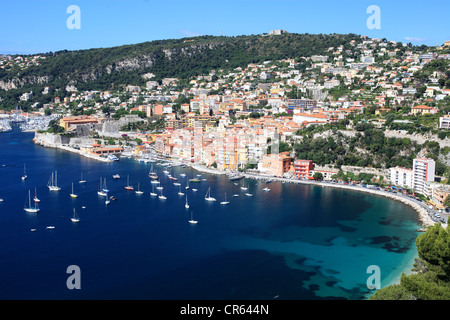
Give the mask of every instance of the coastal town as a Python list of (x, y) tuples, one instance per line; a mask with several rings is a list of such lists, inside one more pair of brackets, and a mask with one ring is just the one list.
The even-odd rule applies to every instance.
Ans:
[[(447, 19), (450, 2), (405, 4), (392, 1), (369, 3), (354, 0), (347, 3), (328, 1), (233, 2), (83, 1), (67, 3), (12, 1), (3, 3), (0, 57), (0, 204), (1, 300), (144, 300), (174, 319), (187, 315), (228, 316), (265, 314), (278, 319), (298, 312), (298, 301), (386, 300), (450, 300), (450, 42)], [(297, 301), (291, 310), (279, 300)]]
[[(20, 109), (0, 111), (0, 131), (11, 131), (11, 123), (20, 123), (24, 130), (35, 131), (35, 143), (50, 147), (60, 148), (102, 161), (116, 161), (125, 156), (135, 158), (139, 161), (168, 160), (231, 175), (246, 174), (308, 182), (316, 181), (389, 191), (415, 198), (433, 211), (432, 221), (445, 223), (444, 214), (450, 200), (450, 160), (446, 157), (450, 149), (450, 40), (437, 47), (414, 48), (407, 44), (362, 36), (360, 41), (350, 41), (350, 47), (330, 47), (327, 55), (315, 55), (293, 59), (269, 60), (229, 70), (216, 69), (189, 79), (165, 78), (157, 82), (151, 73), (142, 75), (146, 80), (146, 86), (128, 85), (120, 89), (105, 91), (81, 91), (74, 84), (63, 88), (45, 87), (42, 92), (25, 92), (20, 97), (19, 105), (37, 96), (55, 95), (50, 103), (34, 103), (25, 112)], [(381, 130), (383, 139), (413, 146), (418, 153), (412, 154), (402, 149), (392, 151), (406, 159), (391, 163), (374, 158), (380, 144), (367, 151), (351, 145), (368, 134), (366, 130)], [(0, 69), (18, 69), (38, 65), (44, 56), (6, 56), (0, 56)], [(328, 153), (337, 157), (318, 156), (327, 152), (306, 149), (306, 142), (313, 144), (326, 143)], [(275, 37), (286, 31), (274, 30), (268, 36)], [(8, 84), (1, 82), (0, 86), (6, 90)]]

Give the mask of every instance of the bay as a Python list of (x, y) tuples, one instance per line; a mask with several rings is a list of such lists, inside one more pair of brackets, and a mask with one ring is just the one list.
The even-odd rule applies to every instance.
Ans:
[[(167, 201), (149, 196), (152, 188), (148, 174), (151, 165), (124, 158), (114, 163), (103, 163), (61, 150), (46, 148), (32, 144), (33, 133), (22, 133), (15, 127), (12, 132), (0, 133), (0, 198), (5, 199), (0, 204), (0, 299), (153, 299), (176, 300), (227, 299), (263, 300), (275, 297), (288, 300), (327, 299), (365, 299), (371, 292), (366, 287), (367, 269), (372, 264), (380, 267), (382, 288), (391, 283), (410, 267), (417, 254), (414, 242), (420, 225), (417, 214), (408, 206), (386, 198), (352, 191), (306, 185), (275, 182), (266, 185), (264, 181), (245, 180), (250, 190), (244, 191), (225, 177), (201, 173), (190, 168), (175, 167), (171, 169), (188, 197), (190, 208), (185, 210), (185, 197), (178, 195), (179, 189), (162, 171), (164, 167), (156, 166)], [(81, 290), (68, 290), (66, 268), (71, 265), (79, 266), (81, 273)], [(39, 214), (26, 213), (23, 209), (29, 189), (33, 195), (35, 187), (41, 201)], [(118, 199), (105, 206), (105, 198), (97, 195), (100, 177), (106, 178), (108, 189)], [(50, 192), (46, 186), (51, 173), (57, 169), (60, 192)], [(138, 195), (125, 189), (127, 175), (136, 190), (138, 181), (144, 194)], [(186, 180), (198, 175), (207, 180), (191, 185), (189, 190), (184, 190)], [(208, 202), (203, 199), (209, 187), (217, 202)], [(74, 207), (81, 220), (78, 224), (70, 220)], [(26, 164), (28, 179), (22, 182), (24, 164)], [(230, 205), (219, 205), (226, 193)], [(70, 198), (72, 182), (78, 198)], [(199, 224), (190, 224), (191, 210)], [(87, 182), (79, 185), (81, 172)], [(122, 177), (117, 180), (111, 178), (116, 172)], [(266, 186), (270, 187), (270, 192), (261, 191)], [(245, 196), (245, 192), (253, 193), (252, 197)]]

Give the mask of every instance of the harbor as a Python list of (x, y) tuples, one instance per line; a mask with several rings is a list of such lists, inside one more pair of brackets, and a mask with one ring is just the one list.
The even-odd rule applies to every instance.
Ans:
[[(415, 253), (414, 240), (421, 225), (412, 208), (400, 202), (366, 193), (362, 196), (354, 191), (342, 193), (335, 188), (322, 187), (316, 183), (293, 183), (288, 179), (240, 173), (217, 174), (215, 170), (189, 165), (178, 160), (157, 156), (152, 152), (136, 155), (125, 149), (119, 161), (104, 163), (52, 148), (39, 148), (31, 141), (32, 133), (24, 133), (15, 128), (0, 141), (4, 150), (20, 150), (20, 164), (15, 158), (3, 158), (1, 178), (3, 182), (0, 192), (2, 252), (9, 252), (7, 245), (14, 244), (15, 251), (0, 269), (3, 274), (18, 273), (22, 282), (32, 283), (25, 292), (17, 289), (17, 282), (3, 282), (9, 297), (70, 298), (186, 298), (199, 299), (211, 297), (222, 299), (235, 298), (270, 299), (278, 294), (281, 299), (318, 299), (331, 296), (350, 299), (365, 299), (366, 292), (358, 289), (359, 283), (365, 283), (365, 260), (376, 261), (385, 271), (395, 267), (394, 278), (411, 267), (410, 262)], [(75, 297), (69, 291), (58, 289), (60, 281), (57, 270), (68, 263), (83, 266), (86, 288)], [(32, 263), (51, 289), (43, 292), (30, 278), (28, 268), (23, 267)], [(185, 290), (196, 286), (184, 276), (202, 280), (207, 291), (216, 293), (206, 296), (203, 289)], [(273, 275), (274, 282), (262, 283), (256, 280), (268, 272)], [(116, 285), (109, 280), (112, 273), (125, 280)], [(241, 284), (240, 274), (248, 274), (248, 282)], [(257, 271), (249, 267), (257, 261), (260, 266)], [(290, 285), (293, 276), (298, 278), (298, 284)], [(353, 257), (362, 255), (367, 258), (352, 261)], [(286, 283), (283, 290), (277, 287), (278, 282)], [(150, 177), (151, 171), (159, 177), (156, 181)], [(25, 162), (27, 180), (21, 180), (24, 172)], [(45, 262), (49, 260), (53, 260), (51, 270)], [(362, 280), (354, 276), (361, 269)], [(35, 207), (33, 193), (40, 202)], [(47, 185), (61, 189), (52, 192)], [(99, 190), (105, 192), (107, 196), (98, 195)], [(105, 272), (106, 279), (97, 276)], [(307, 289), (313, 283), (317, 289)], [(337, 280), (339, 285), (328, 285)], [(99, 290), (89, 289), (94, 284)], [(332, 274), (321, 270), (334, 270)], [(232, 263), (233, 268), (223, 267)], [(198, 183), (189, 183), (194, 178)]]

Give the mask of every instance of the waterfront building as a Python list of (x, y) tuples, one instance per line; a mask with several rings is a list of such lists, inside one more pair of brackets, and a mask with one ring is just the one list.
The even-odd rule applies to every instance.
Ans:
[(330, 181), (333, 180), (333, 176), (338, 174), (340, 172), (337, 170), (324, 170), (314, 169), (309, 172), (309, 177), (313, 177), (315, 173), (319, 173), (322, 174), (322, 179), (326, 181)]
[(435, 162), (433, 159), (425, 158), (417, 158), (413, 160), (413, 187), (414, 191), (427, 196), (431, 196), (430, 191), (431, 193), (429, 182), (433, 182), (435, 178)]
[(119, 146), (102, 146), (98, 144), (92, 144), (94, 145), (84, 147), (80, 147), (80, 150), (82, 153), (98, 155), (112, 155), (119, 154), (123, 152), (123, 148)]
[(450, 194), (450, 185), (444, 185), (440, 184), (435, 186), (432, 189), (432, 193), (431, 200), (439, 207), (443, 208), (445, 207), (444, 202), (446, 199)]
[(390, 168), (389, 167), (388, 176), (388, 181), (393, 185), (409, 189), (413, 189), (413, 171), (414, 170), (397, 166), (396, 167)]
[(281, 176), (285, 173), (289, 172), (291, 168), (292, 161), (289, 155), (289, 152), (282, 152), (284, 153), (275, 154), (263, 155), (262, 159), (258, 167), (259, 171), (270, 175)]
[(311, 160), (295, 160), (294, 163), (294, 174), (296, 178), (303, 179), (309, 179), (310, 177), (310, 171), (314, 169), (313, 161)]

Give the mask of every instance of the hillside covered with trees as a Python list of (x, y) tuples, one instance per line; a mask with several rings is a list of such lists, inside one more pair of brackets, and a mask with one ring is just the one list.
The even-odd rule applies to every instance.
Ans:
[(0, 81), (4, 83), (13, 83), (17, 88), (9, 90), (0, 90), (0, 95), (5, 103), (16, 101), (21, 94), (28, 91), (39, 92), (46, 86), (63, 89), (68, 85), (74, 85), (79, 90), (109, 90), (128, 85), (145, 85), (146, 80), (142, 75), (151, 73), (155, 76), (151, 80), (160, 81), (164, 78), (171, 77), (182, 79), (187, 79), (192, 76), (207, 73), (215, 69), (231, 70), (237, 67), (243, 67), (250, 63), (256, 63), (268, 60), (276, 60), (290, 58), (308, 57), (312, 55), (330, 55), (328, 48), (342, 46), (350, 49), (350, 41), (354, 40), (358, 43), (362, 41), (360, 36), (353, 34), (342, 35), (338, 34), (323, 35), (301, 34), (293, 34), (287, 33), (280, 36), (256, 35), (229, 37), (202, 36), (198, 37), (169, 40), (162, 40), (108, 48), (101, 48), (85, 50), (50, 52), (41, 55), (45, 58), (37, 65), (19, 70), (0, 70)]

